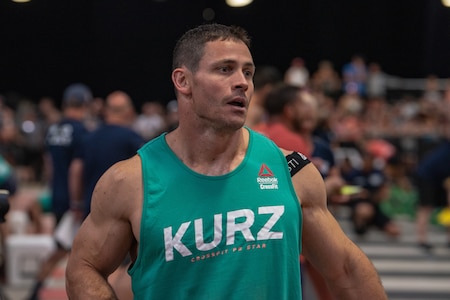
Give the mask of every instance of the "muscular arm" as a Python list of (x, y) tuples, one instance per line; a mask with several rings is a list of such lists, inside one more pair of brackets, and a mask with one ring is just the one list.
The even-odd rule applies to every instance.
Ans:
[(132, 223), (138, 233), (139, 225), (134, 221), (139, 213), (142, 196), (140, 165), (139, 157), (135, 157), (131, 159), (117, 164), (110, 168), (100, 179), (94, 191), (92, 198), (91, 212), (82, 225), (74, 241), (71, 253), (66, 270), (66, 289), (70, 299), (116, 299), (113, 290), (107, 281), (107, 277), (118, 267), (126, 255), (135, 244), (136, 239), (133, 230)]
[(330, 290), (336, 299), (374, 299), (378, 300), (387, 298), (375, 268), (367, 257), (344, 233), (337, 222), (328, 210), (326, 203), (326, 189), (318, 170), (310, 163), (293, 177), (293, 181), (298, 197), (301, 201), (303, 214), (303, 254), (308, 261), (312, 263), (325, 279)]

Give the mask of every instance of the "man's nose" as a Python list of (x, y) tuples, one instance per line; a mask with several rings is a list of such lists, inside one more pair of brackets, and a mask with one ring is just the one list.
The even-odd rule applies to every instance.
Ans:
[(234, 83), (234, 88), (239, 89), (243, 89), (245, 92), (249, 87), (249, 81), (250, 79), (242, 72), (236, 72), (234, 78), (233, 77)]

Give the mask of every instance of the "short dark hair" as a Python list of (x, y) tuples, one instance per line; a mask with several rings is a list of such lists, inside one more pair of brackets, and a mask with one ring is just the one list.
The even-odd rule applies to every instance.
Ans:
[(186, 66), (190, 71), (194, 72), (198, 69), (199, 63), (204, 53), (204, 47), (206, 43), (219, 40), (224, 41), (226, 40), (241, 41), (250, 49), (250, 38), (247, 33), (243, 28), (236, 26), (229, 26), (213, 23), (215, 24), (204, 24), (189, 30), (179, 39), (175, 46), (173, 53), (173, 61), (172, 66), (173, 70), (179, 67)]
[(284, 107), (289, 104), (294, 102), (297, 98), (297, 94), (302, 91), (302, 88), (289, 84), (281, 83), (275, 87), (270, 91), (265, 100), (264, 105), (266, 110), (269, 115), (278, 115), (282, 114)]

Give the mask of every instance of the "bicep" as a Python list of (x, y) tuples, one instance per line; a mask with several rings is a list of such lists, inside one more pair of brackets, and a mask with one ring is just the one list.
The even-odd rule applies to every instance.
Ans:
[(116, 269), (124, 258), (128, 250), (128, 248), (116, 232), (117, 223), (111, 226), (110, 222), (94, 222), (91, 216), (88, 216), (80, 228), (73, 245), (71, 256), (73, 260), (80, 264), (96, 270), (99, 273), (106, 277)]
[(101, 177), (94, 190), (92, 198), (91, 212), (85, 220), (79, 230), (75, 239), (72, 251), (73, 259), (77, 259), (82, 263), (87, 265), (105, 276), (109, 275), (122, 261), (131, 247), (133, 240), (133, 236), (129, 220), (126, 213), (127, 209), (123, 205), (124, 193), (126, 193), (126, 180), (115, 174), (117, 170), (109, 170)]
[(322, 275), (329, 277), (333, 277), (342, 272), (347, 256), (351, 254), (356, 247), (346, 236), (338, 223), (327, 207), (326, 192), (324, 183), (320, 174), (314, 166), (311, 164), (293, 177), (293, 181), (298, 197), (301, 201), (303, 221), (302, 242), (303, 255), (317, 268)]

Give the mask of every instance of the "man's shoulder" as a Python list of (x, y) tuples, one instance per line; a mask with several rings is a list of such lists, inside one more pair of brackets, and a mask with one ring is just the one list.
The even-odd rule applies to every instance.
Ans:
[[(95, 187), (92, 200), (95, 204), (91, 206), (95, 209), (91, 211), (98, 211), (99, 206), (103, 210), (108, 210), (108, 211), (121, 216), (129, 217), (139, 206), (140, 200), (142, 196), (142, 178), (140, 160), (136, 154), (132, 158), (118, 162), (109, 168), (99, 179)], [(126, 199), (126, 205), (123, 204)]]
[(112, 165), (104, 174), (105, 177), (116, 182), (132, 182), (137, 179), (141, 177), (141, 163), (139, 155), (135, 155), (128, 159), (120, 161)]

